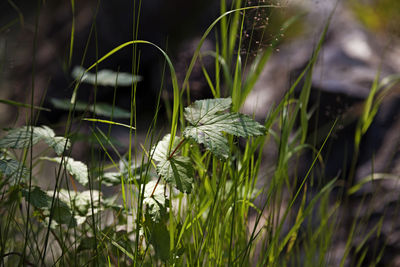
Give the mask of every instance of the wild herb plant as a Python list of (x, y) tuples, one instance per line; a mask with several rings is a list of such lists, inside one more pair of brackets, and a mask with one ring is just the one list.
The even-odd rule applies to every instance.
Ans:
[[(335, 217), (342, 200), (332, 201), (330, 192), (336, 185), (337, 177), (332, 179), (312, 194), (309, 181), (314, 167), (323, 161), (321, 153), (334, 130), (337, 121), (329, 122), (328, 131), (321, 142), (316, 142), (313, 147), (307, 143), (310, 112), (309, 102), (312, 80), (312, 71), (322, 46), (331, 18), (327, 22), (307, 65), (294, 82), (281, 102), (273, 108), (262, 123), (256, 122), (252, 117), (238, 112), (251, 91), (280, 40), (280, 36), (301, 16), (288, 19), (273, 42), (250, 62), (247, 54), (242, 58), (243, 29), (246, 12), (252, 10), (282, 8), (274, 5), (247, 6), (244, 1), (232, 1), (231, 10), (226, 0), (220, 0), (221, 14), (203, 34), (180, 87), (173, 64), (165, 51), (155, 44), (135, 38), (118, 46), (85, 69), (78, 67), (71, 73), (75, 81), (70, 100), (52, 100), (54, 107), (69, 110), (64, 136), (57, 136), (49, 126), (36, 126), (32, 118), (30, 125), (6, 131), (0, 141), (0, 163), (1, 217), (0, 256), (2, 265), (115, 266), (157, 266), (161, 265), (188, 266), (282, 266), (291, 265), (324, 266), (329, 263), (330, 249), (338, 221)], [(136, 137), (136, 87), (141, 78), (138, 74), (138, 45), (150, 45), (162, 54), (169, 70), (174, 102), (169, 114), (171, 131), (160, 139), (156, 130), (160, 100), (156, 102), (155, 114), (143, 145), (133, 147)], [(125, 111), (113, 105), (98, 103), (88, 104), (77, 100), (77, 93), (82, 82), (100, 86), (131, 86), (131, 111)], [(92, 125), (92, 135), (101, 151), (102, 159), (83, 162), (72, 159), (71, 154), (72, 123)], [(397, 80), (393, 77), (379, 86), (377, 79), (366, 102), (364, 114), (359, 121), (355, 135), (357, 152), (363, 135), (370, 125), (385, 94)], [(197, 61), (204, 57), (214, 57), (215, 77), (202, 65), (202, 71), (214, 98), (190, 102), (190, 75)], [(132, 74), (100, 70), (101, 63), (126, 47), (132, 47)], [(128, 152), (124, 155), (120, 154), (108, 132), (103, 132), (97, 124), (106, 124), (110, 127), (125, 127), (129, 134)], [(52, 180), (52, 189), (36, 182), (41, 174), (33, 171), (44, 162), (56, 164), (54, 177), (43, 177)], [(296, 176), (297, 166), (296, 162), (305, 149), (313, 151), (313, 160), (304, 177)], [(277, 157), (269, 169), (264, 171), (263, 151), (272, 144), (277, 147)], [(200, 52), (201, 46), (213, 30), (217, 37), (215, 51)], [(7, 100), (1, 102), (37, 111), (45, 108)], [(40, 141), (50, 148), (36, 154), (32, 151)], [(353, 236), (349, 236), (342, 265), (349, 252)], [(73, 51), (74, 27), (71, 32), (70, 62)], [(349, 195), (358, 190), (365, 181), (350, 188)], [(294, 91), (302, 83), (299, 99), (294, 98)], [(129, 124), (117, 123), (118, 118), (129, 118)], [(135, 18), (133, 29), (137, 29), (139, 18)], [(76, 111), (86, 112), (83, 117), (76, 116)], [(263, 187), (258, 186), (260, 179), (266, 180)], [(381, 94), (377, 94), (378, 88), (386, 88)], [(355, 165), (358, 157), (356, 152), (353, 159)]]
[[(213, 99), (197, 101), (185, 109), (185, 118), (191, 125), (186, 127), (183, 131), (183, 137), (171, 138), (169, 133), (150, 150), (150, 162), (155, 165), (159, 178), (156, 183), (152, 181), (142, 181), (142, 202), (145, 206), (142, 217), (136, 218), (142, 234), (138, 237), (153, 245), (155, 249), (155, 256), (166, 262), (172, 261), (171, 256), (177, 252), (168, 248), (171, 244), (175, 247), (175, 243), (165, 242), (168, 238), (167, 222), (173, 207), (167, 205), (166, 186), (159, 183), (165, 183), (169, 185), (170, 195), (175, 188), (183, 193), (190, 194), (195, 184), (195, 172), (193, 166), (194, 161), (190, 157), (179, 155), (185, 143), (194, 143), (201, 144), (216, 157), (224, 161), (228, 160), (230, 153), (228, 141), (224, 133), (242, 137), (250, 137), (265, 134), (265, 128), (249, 117), (239, 113), (225, 112), (231, 108), (231, 98)], [(46, 192), (37, 186), (29, 186), (15, 178), (25, 178), (28, 172), (21, 163), (14, 159), (6, 151), (0, 162), (2, 167), (1, 172), (5, 177), (10, 179), (12, 185), (16, 184), (17, 189), (12, 188), (6, 190), (20, 190), (26, 201), (35, 208), (36, 217), (53, 229), (63, 226), (67, 227), (58, 229), (64, 231), (80, 225), (102, 209), (112, 207), (104, 204), (104, 200), (97, 202), (101, 197), (100, 193), (95, 190), (79, 192), (63, 190)], [(49, 127), (42, 127), (24, 127), (13, 130), (0, 140), (0, 147), (4, 149), (25, 149), (41, 140), (45, 141), (59, 156), (71, 145), (65, 137), (57, 137)], [(89, 184), (88, 170), (85, 164), (68, 157), (40, 157), (40, 160), (46, 160), (58, 163), (78, 182), (85, 187)], [(124, 177), (126, 173), (105, 173), (105, 177)], [(18, 176), (20, 169), (25, 175)], [(183, 235), (184, 230), (175, 234)], [(117, 178), (114, 183), (120, 183)], [(190, 150), (184, 154), (190, 154)], [(108, 184), (113, 184), (110, 180)], [(88, 208), (92, 207), (92, 211)]]
[[(116, 47), (85, 70), (73, 74), (76, 81), (70, 103), (53, 100), (56, 106), (70, 109), (64, 136), (68, 137), (75, 110), (85, 110), (84, 104), (77, 102), (76, 97), (81, 81), (100, 85), (108, 82), (102, 71), (90, 76), (89, 71), (98, 68), (100, 63), (125, 47), (133, 46), (134, 52), (140, 44), (153, 46), (163, 54), (169, 67), (174, 95), (171, 119), (171, 132), (152, 146), (154, 129), (149, 129), (150, 150), (143, 147), (144, 155), (138, 167), (131, 154), (131, 142), (127, 156), (114, 159), (110, 156), (109, 148), (119, 155), (107, 135), (94, 125), (93, 134), (116, 170), (108, 173), (97, 167), (88, 168), (85, 164), (68, 157), (69, 141), (64, 137), (56, 137), (49, 127), (24, 127), (9, 132), (1, 141), (3, 151), (2, 175), (16, 181), (14, 186), (3, 184), (3, 194), (13, 196), (12, 208), (5, 222), (17, 230), (21, 224), (25, 227), (22, 253), (6, 249), (13, 241), (7, 236), (12, 231), (2, 228), (2, 255), (6, 262), (72, 265), (93, 263), (97, 265), (157, 264), (180, 265), (244, 265), (255, 264), (255, 259), (261, 264), (279, 264), (287, 260), (280, 256), (286, 246), (288, 253), (293, 250), (301, 224), (310, 213), (317, 200), (328, 192), (333, 183), (322, 190), (307, 207), (304, 200), (306, 191), (293, 185), (288, 188), (295, 194), (282, 219), (279, 214), (285, 185), (288, 181), (289, 158), (302, 148), (307, 130), (306, 120), (302, 119), (300, 134), (293, 141), (289, 140), (299, 113), (305, 118), (310, 82), (306, 83), (304, 93), (293, 111), (290, 106), (293, 90), (307, 72), (307, 81), (311, 80), (311, 70), (318, 54), (318, 49), (306, 69), (292, 87), (283, 102), (273, 110), (262, 126), (248, 116), (237, 112), (252, 89), (269, 57), (274, 50), (275, 43), (258, 56), (244, 79), (242, 61), (240, 52), (242, 37), (236, 32), (243, 32), (243, 21), (246, 10), (261, 8), (276, 8), (272, 5), (242, 7), (242, 1), (235, 1), (234, 10), (228, 11), (226, 1), (221, 1), (221, 16), (206, 30), (195, 52), (181, 87), (178, 83), (172, 62), (161, 48), (147, 41), (133, 40)], [(32, 157), (29, 170), (24, 168), (24, 162), (10, 157), (11, 149), (24, 149), (25, 156), (40, 138), (49, 144), (59, 156), (55, 158), (42, 155), (38, 159), (58, 163), (54, 190), (42, 189), (32, 183), (32, 166), (37, 164)], [(215, 99), (197, 101), (183, 109), (183, 93), (190, 94), (190, 75), (198, 57), (214, 56), (216, 72), (213, 80), (204, 67), (203, 71)], [(279, 147), (279, 159), (268, 188), (256, 188), (264, 145), (272, 134)], [(221, 35), (214, 52), (199, 53), (202, 43), (219, 22)], [(294, 226), (285, 235), (281, 230), (297, 197), (302, 191), (304, 195)], [(113, 114), (117, 115), (117, 107), (111, 107), (110, 120), (86, 118), (90, 122), (126, 126), (134, 135), (135, 105), (133, 100), (129, 126), (113, 121)], [(113, 185), (121, 186), (122, 205), (114, 198), (105, 198), (98, 189)], [(261, 208), (253, 203), (260, 194), (268, 196)], [(104, 115), (96, 104), (85, 108), (97, 115)], [(250, 209), (255, 210), (254, 225), (249, 227)], [(78, 191), (74, 181), (90, 188), (85, 191)], [(16, 209), (22, 198), (27, 202), (26, 209)], [(250, 138), (240, 150), (236, 144), (244, 138)], [(60, 189), (61, 177), (66, 178), (67, 189)], [(13, 220), (17, 212), (24, 218), (20, 223)], [(292, 19), (282, 26), (283, 31), (293, 23)], [(271, 127), (275, 125), (280, 128), (280, 136)], [(266, 245), (265, 254), (255, 255)], [(132, 93), (137, 88), (132, 78)], [(107, 214), (113, 219), (107, 224)], [(118, 85), (118, 72), (114, 79)], [(231, 97), (220, 98), (223, 94)]]

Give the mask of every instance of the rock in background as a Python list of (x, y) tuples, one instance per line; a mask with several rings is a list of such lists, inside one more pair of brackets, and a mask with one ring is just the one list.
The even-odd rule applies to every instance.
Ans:
[[(354, 150), (354, 135), (357, 122), (363, 112), (363, 103), (367, 98), (373, 83), (379, 72), (380, 82), (386, 77), (400, 74), (400, 41), (398, 37), (370, 30), (356, 18), (356, 14), (349, 3), (340, 0), (333, 17), (317, 63), (313, 70), (312, 89), (310, 97), (309, 108), (317, 107), (310, 120), (310, 135), (308, 141), (318, 148), (328, 132), (324, 128), (338, 118), (338, 126), (329, 141), (322, 155), (326, 162), (324, 168), (316, 167), (315, 173), (320, 185), (339, 175), (340, 179), (347, 183)], [(331, 251), (331, 266), (338, 266), (343, 255), (346, 242), (351, 230), (351, 225), (355, 219), (360, 222), (354, 236), (347, 266), (354, 266), (364, 251), (356, 249), (363, 242), (368, 251), (363, 264), (373, 264), (384, 247), (385, 249), (379, 266), (398, 266), (400, 262), (400, 216), (399, 212), (400, 166), (400, 88), (397, 84), (384, 99), (374, 120), (361, 142), (359, 156), (355, 170), (355, 178), (352, 184), (359, 183), (369, 177), (378, 180), (365, 183), (357, 192), (349, 197), (349, 204), (339, 207), (339, 213), (344, 219), (339, 222), (339, 234), (335, 236)], [(307, 64), (331, 12), (334, 8), (336, 1), (299, 1), (291, 1), (290, 6), (297, 10), (303, 10), (308, 14), (300, 21), (306, 25), (302, 34), (294, 39), (280, 45), (278, 50), (272, 56), (264, 69), (260, 78), (242, 108), (244, 112), (255, 115), (258, 120), (263, 121), (272, 107), (280, 102), (291, 85)], [(269, 146), (264, 155), (272, 165), (265, 168), (266, 177), (273, 172), (273, 164), (277, 149)], [(310, 153), (302, 158), (300, 166), (303, 172), (293, 179), (302, 179), (313, 159), (314, 154)], [(367, 236), (379, 223), (383, 223), (380, 234), (375, 233)], [(297, 95), (301, 89), (301, 85), (297, 89)], [(314, 132), (319, 136), (312, 136)]]

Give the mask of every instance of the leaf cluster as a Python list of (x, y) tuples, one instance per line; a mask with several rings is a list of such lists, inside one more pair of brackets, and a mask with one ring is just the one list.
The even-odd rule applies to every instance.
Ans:
[(229, 134), (240, 137), (246, 137), (259, 136), (265, 134), (265, 127), (246, 115), (227, 111), (232, 107), (232, 102), (231, 98), (221, 98), (217, 99), (196, 100), (191, 106), (185, 108), (184, 117), (191, 124), (183, 130), (183, 138), (175, 137), (171, 149), (169, 149), (171, 136), (168, 133), (153, 149), (153, 158), (157, 163), (157, 172), (165, 181), (184, 193), (190, 193), (192, 189), (194, 178), (194, 170), (192, 166), (192, 161), (189, 157), (177, 155), (178, 150), (185, 140), (191, 140), (202, 145), (219, 159), (226, 160), (229, 156), (229, 147), (227, 138), (224, 134)]
[(57, 155), (61, 155), (65, 149), (69, 149), (71, 145), (70, 141), (64, 137), (56, 136), (53, 130), (46, 126), (39, 127), (27, 126), (19, 128), (9, 131), (7, 135), (0, 139), (0, 148), (10, 149), (20, 149), (27, 148), (36, 144), (40, 141), (43, 141), (53, 148)]

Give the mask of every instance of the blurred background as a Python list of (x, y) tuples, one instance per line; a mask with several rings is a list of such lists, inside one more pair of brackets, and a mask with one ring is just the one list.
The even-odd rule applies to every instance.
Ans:
[[(362, 106), (378, 73), (381, 80), (400, 73), (400, 0), (352, 0), (344, 1), (322, 0), (286, 0), (275, 2), (283, 8), (255, 10), (246, 13), (244, 26), (242, 54), (251, 62), (257, 53), (266, 49), (278, 35), (281, 42), (271, 57), (254, 89), (242, 107), (243, 112), (254, 115), (257, 120), (263, 121), (273, 105), (279, 103), (286, 91), (307, 64), (330, 13), (336, 7), (318, 63), (314, 69), (310, 106), (316, 110), (310, 118), (310, 143), (318, 146), (327, 133), (326, 125), (339, 118), (339, 125), (324, 154), (325, 167), (317, 170), (328, 180), (338, 175), (345, 180), (354, 150), (354, 131), (362, 110)], [(71, 74), (76, 66), (88, 67), (112, 49), (129, 40), (138, 39), (150, 41), (164, 49), (171, 58), (181, 84), (196, 47), (204, 31), (220, 14), (219, 1), (148, 0), (142, 1), (138, 20), (139, 1), (75, 1), (73, 8), (68, 0), (42, 1), (2, 0), (0, 4), (0, 98), (29, 104), (33, 93), (33, 104), (52, 110), (39, 112), (36, 123), (50, 125), (63, 134), (67, 112), (63, 106), (72, 96), (74, 78)], [(351, 220), (355, 214), (350, 211), (364, 204), (370, 214), (364, 228), (359, 231), (360, 240), (356, 238), (353, 244), (355, 251), (359, 242), (370, 242), (372, 246), (386, 246), (381, 266), (400, 266), (400, 229), (398, 179), (383, 179), (378, 182), (370, 183), (352, 197), (351, 204), (340, 212)], [(141, 46), (135, 56), (131, 47), (123, 49), (99, 65), (98, 70), (106, 69), (137, 74), (141, 77), (136, 89), (136, 106), (138, 135), (145, 135), (154, 115), (156, 102), (161, 90), (161, 121), (168, 120), (168, 106), (173, 97), (163, 57), (153, 47)], [(396, 85), (384, 99), (375, 119), (362, 142), (355, 177), (359, 182), (372, 173), (386, 173), (400, 178), (400, 88)], [(131, 86), (119, 87), (82, 84), (78, 92), (78, 100), (83, 104), (82, 112), (95, 102), (112, 105), (115, 95), (115, 105), (122, 111), (120, 121), (127, 124), (131, 107)], [(15, 127), (27, 123), (30, 110), (0, 103), (0, 128)], [(196, 66), (190, 79), (192, 100), (212, 97), (200, 66)], [(350, 225), (343, 225), (343, 236), (339, 236), (331, 256), (340, 260)], [(89, 156), (89, 142), (79, 142), (79, 137), (71, 155), (75, 158), (83, 160)], [(118, 143), (118, 149), (125, 152), (128, 147), (128, 131), (113, 129), (113, 136)], [(364, 240), (360, 237), (384, 215), (382, 233)], [(298, 15), (302, 16), (283, 37), (279, 35), (282, 24), (290, 18)], [(215, 34), (210, 34), (202, 49), (215, 50)], [(304, 172), (314, 159), (311, 154), (302, 157)], [(89, 126), (83, 124), (78, 127), (83, 135), (90, 135)], [(213, 73), (213, 62), (205, 58), (202, 63)], [(272, 148), (266, 152), (265, 158), (273, 158), (276, 151)], [(264, 4), (268, 1), (246, 1), (245, 5)], [(372, 262), (375, 256), (367, 254), (366, 259)], [(71, 49), (71, 29), (75, 38)], [(131, 62), (134, 57), (139, 60), (137, 66)], [(106, 105), (103, 117), (109, 117)], [(372, 196), (364, 202), (364, 195)], [(167, 126), (161, 122), (160, 128)], [(248, 37), (251, 30), (253, 38)]]

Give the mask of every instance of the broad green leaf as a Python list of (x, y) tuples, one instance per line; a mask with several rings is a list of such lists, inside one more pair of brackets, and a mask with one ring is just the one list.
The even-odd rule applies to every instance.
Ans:
[[(102, 201), (102, 197), (100, 192), (96, 190), (88, 190), (81, 192), (69, 191), (65, 189), (60, 189), (58, 196), (60, 200), (67, 204), (70, 210), (74, 210), (74, 217), (76, 221), (77, 225), (83, 224), (88, 217), (98, 213), (101, 209), (100, 205)], [(47, 191), (47, 194), (52, 197), (53, 191)], [(93, 211), (91, 208), (93, 205)]]
[[(52, 197), (38, 187), (32, 187), (30, 193), (30, 199), (29, 196), (29, 191), (26, 189), (22, 189), (22, 195), (34, 208), (42, 211), (41, 214), (48, 218), (50, 215), (50, 211), (52, 203)], [(56, 223), (61, 224), (76, 225), (76, 222), (72, 215), (70, 209), (66, 203), (59, 199), (54, 201), (53, 210), (53, 219)]]
[[(190, 193), (192, 188), (194, 172), (190, 158), (181, 156), (176, 156), (170, 157), (168, 149), (170, 140), (170, 136), (168, 133), (153, 149), (153, 160), (157, 161), (157, 173), (163, 177), (165, 181), (173, 185), (182, 192)], [(179, 142), (179, 137), (176, 137), (173, 145), (171, 151), (173, 151), (177, 146)]]
[[(70, 100), (60, 99), (55, 98), (51, 98), (50, 101), (53, 106), (58, 109), (64, 110), (68, 110), (70, 109), (72, 104), (71, 105)], [(87, 103), (79, 101), (76, 101), (75, 106), (75, 110), (78, 111), (84, 111), (87, 109), (88, 105)]]
[(70, 145), (71, 145), (69, 141), (65, 138), (63, 137), (55, 136), (55, 135), (54, 131), (50, 128), (46, 126), (41, 126), (43, 127), (35, 127), (34, 130), (34, 134), (38, 136), (39, 136), (39, 138), (45, 141), (49, 146), (53, 148), (57, 155), (61, 155), (63, 153), (64, 149), (69, 149)]
[(140, 183), (141, 181), (144, 177), (146, 174), (146, 178), (150, 178), (150, 174), (141, 173), (143, 174), (138, 173), (134, 174), (135, 173), (131, 173), (131, 178), (128, 177), (130, 176), (126, 173), (116, 172), (107, 172), (103, 174), (97, 179), (101, 180), (102, 185), (107, 186), (113, 186), (120, 185), (121, 183), (121, 179), (123, 176), (125, 183), (134, 183), (134, 180), (136, 180), (136, 183)]
[(197, 143), (202, 144), (215, 155), (221, 159), (225, 159), (228, 158), (229, 150), (228, 141), (223, 135), (223, 133), (218, 131), (216, 132), (211, 129), (209, 132), (205, 127), (200, 128), (196, 127), (188, 126), (182, 134), (187, 138), (193, 139)]
[[(115, 106), (110, 105), (106, 103), (96, 103), (96, 105), (91, 105), (87, 103), (79, 101), (76, 101), (75, 108), (76, 111), (85, 111), (87, 110), (97, 115), (105, 117), (110, 117), (117, 118), (130, 118), (130, 112)], [(70, 110), (71, 106), (70, 100), (51, 98), (51, 102), (55, 108), (63, 110)]]
[[(145, 185), (144, 198), (143, 202), (146, 206), (146, 211), (147, 213), (154, 222), (159, 222), (162, 216), (163, 212), (165, 213), (166, 211), (166, 199), (165, 192), (166, 188), (165, 185), (159, 184), (155, 188), (156, 184), (156, 181), (150, 181)], [(153, 191), (154, 189), (154, 194), (152, 195)]]
[(150, 227), (149, 228), (150, 240), (149, 240), (152, 245), (153, 245), (155, 253), (155, 256), (165, 262), (169, 260), (170, 252), (170, 239), (169, 232), (164, 222), (159, 222), (161, 223), (152, 223)]
[(36, 208), (41, 209), (47, 209), (51, 208), (52, 198), (47, 195), (46, 192), (42, 191), (40, 188), (36, 187), (32, 187), (31, 190), (30, 195), (31, 195), (29, 200), (28, 197), (29, 193), (27, 189), (22, 189), (22, 194), (30, 204)]
[(133, 161), (131, 164), (131, 168), (129, 173), (129, 165), (127, 161), (123, 158), (119, 161), (119, 167), (121, 174), (128, 178), (130, 172), (131, 177), (137, 180), (139, 179), (147, 173), (147, 175), (154, 174), (156, 173), (151, 171), (150, 172), (149, 168), (151, 164), (149, 161), (149, 163), (145, 163), (141, 165), (137, 166)]
[(192, 125), (185, 128), (183, 134), (185, 138), (189, 138), (200, 144), (202, 144), (209, 150), (219, 158), (226, 159), (229, 154), (228, 142), (222, 133), (226, 133), (237, 136), (244, 137), (256, 136), (265, 134), (265, 127), (246, 115), (237, 113), (231, 113), (223, 112), (231, 106), (231, 101), (230, 97), (225, 99), (218, 99), (202, 100), (194, 102), (191, 106), (185, 108), (185, 117)]
[(98, 178), (101, 179), (101, 184), (105, 186), (113, 186), (121, 184), (121, 173), (119, 172), (107, 172), (103, 174)]
[(86, 190), (82, 192), (76, 192), (73, 201), (74, 204), (76, 209), (82, 214), (87, 216), (88, 215), (92, 215), (92, 212), (91, 208), (92, 206), (96, 208), (93, 212), (96, 213), (100, 207), (101, 199), (101, 194), (99, 191), (95, 190)]
[(2, 174), (6, 177), (12, 179), (10, 184), (15, 184), (15, 181), (20, 177), (20, 175), (23, 180), (29, 175), (29, 173), (28, 169), (23, 166), (23, 164), (16, 160), (9, 158), (5, 158), (7, 159), (0, 159), (0, 174)]
[[(62, 155), (63, 151), (64, 153), (64, 147), (66, 151), (71, 145), (70, 141), (63, 137), (56, 136), (54, 137), (53, 137), (45, 139), (43, 140), (51, 147), (52, 147), (57, 155)], [(67, 142), (67, 145), (64, 144)]]
[[(69, 157), (64, 157), (63, 165), (65, 163), (65, 167), (68, 172), (69, 173), (80, 183), (85, 186), (88, 184), (88, 171), (87, 166), (83, 163), (79, 161), (76, 161)], [(59, 157), (52, 158), (48, 157), (42, 157), (41, 159), (50, 161), (55, 162), (60, 164), (63, 158)]]
[(168, 200), (165, 195), (166, 186), (159, 183), (155, 189), (157, 181), (151, 181), (146, 184), (144, 194), (144, 203), (146, 206), (146, 211), (145, 215), (146, 217), (145, 224), (147, 227), (148, 232), (149, 242), (153, 245), (156, 257), (166, 262), (169, 258), (170, 248), (170, 239), (169, 232), (166, 226), (166, 223), (168, 216), (166, 215), (168, 203)]
[(56, 201), (54, 206), (53, 209), (54, 209), (53, 218), (57, 223), (62, 224), (73, 225), (77, 225), (75, 218), (72, 215), (70, 210), (66, 204), (58, 200), (59, 201)]
[(118, 73), (111, 70), (106, 69), (98, 71), (97, 74), (98, 75), (87, 72), (85, 74), (85, 69), (79, 66), (75, 66), (71, 74), (74, 79), (81, 79), (81, 82), (88, 83), (93, 85), (98, 84), (96, 85), (109, 86), (130, 86), (134, 83), (136, 83), (142, 80), (142, 77), (137, 75), (133, 75), (129, 73), (121, 72)]
[(186, 119), (193, 125), (204, 124), (210, 119), (212, 119), (214, 114), (228, 110), (232, 106), (232, 102), (231, 98), (219, 98), (221, 99), (216, 99), (200, 100), (196, 101), (190, 106), (186, 108), (184, 114)]
[[(164, 161), (169, 158), (168, 150), (169, 146), (170, 138), (170, 134), (166, 134), (161, 141), (159, 141), (155, 147), (153, 147), (152, 151), (149, 153), (152, 154), (153, 161), (154, 160), (159, 162)], [(174, 142), (174, 143), (171, 148), (172, 151), (171, 152), (176, 148), (179, 143), (179, 137), (175, 137)]]
[[(26, 126), (19, 128), (11, 130), (10, 130), (6, 136), (0, 139), (0, 148), (5, 148), (20, 149), (29, 147), (29, 145), (31, 141), (31, 128)], [(33, 132), (32, 139), (32, 146), (40, 141), (40, 137), (34, 134)]]
[(53, 148), (57, 155), (62, 155), (64, 148), (68, 149), (70, 146), (70, 142), (66, 138), (62, 137), (57, 137), (52, 129), (46, 126), (38, 127), (33, 127), (33, 129), (29, 126), (26, 126), (9, 131), (7, 135), (0, 139), (0, 148), (7, 148), (18, 149), (27, 148), (31, 141), (31, 133), (32, 135), (32, 146), (42, 140), (48, 144), (49, 146)]
[(176, 156), (157, 165), (157, 170), (160, 175), (168, 182), (172, 184), (179, 190), (186, 193), (190, 193), (192, 188), (194, 172), (190, 158), (185, 157), (181, 156)]
[[(100, 206), (99, 199), (101, 203), (102, 198), (101, 197), (101, 193), (97, 190), (86, 190), (81, 192), (71, 191), (64, 189), (60, 189), (59, 196), (60, 199), (69, 205), (70, 208), (76, 211), (81, 215), (88, 216), (92, 214), (92, 210), (89, 208), (92, 206), (97, 209)], [(52, 194), (52, 191), (48, 191), (47, 194)]]
[(150, 163), (144, 163), (143, 165), (136, 167), (133, 162), (132, 164), (130, 173), (128, 170), (128, 163), (124, 160), (120, 160), (119, 165), (119, 171), (115, 172), (106, 172), (102, 174), (98, 178), (99, 181), (101, 178), (102, 185), (109, 186), (121, 185), (121, 179), (123, 178), (126, 183), (140, 183), (144, 180), (148, 181), (151, 175), (156, 175), (155, 171), (148, 170)]
[(120, 108), (104, 103), (96, 103), (95, 107), (94, 105), (91, 105), (90, 107), (90, 111), (100, 116), (109, 117), (112, 115), (113, 118), (122, 118), (120, 119), (126, 118), (130, 118), (130, 112)]

